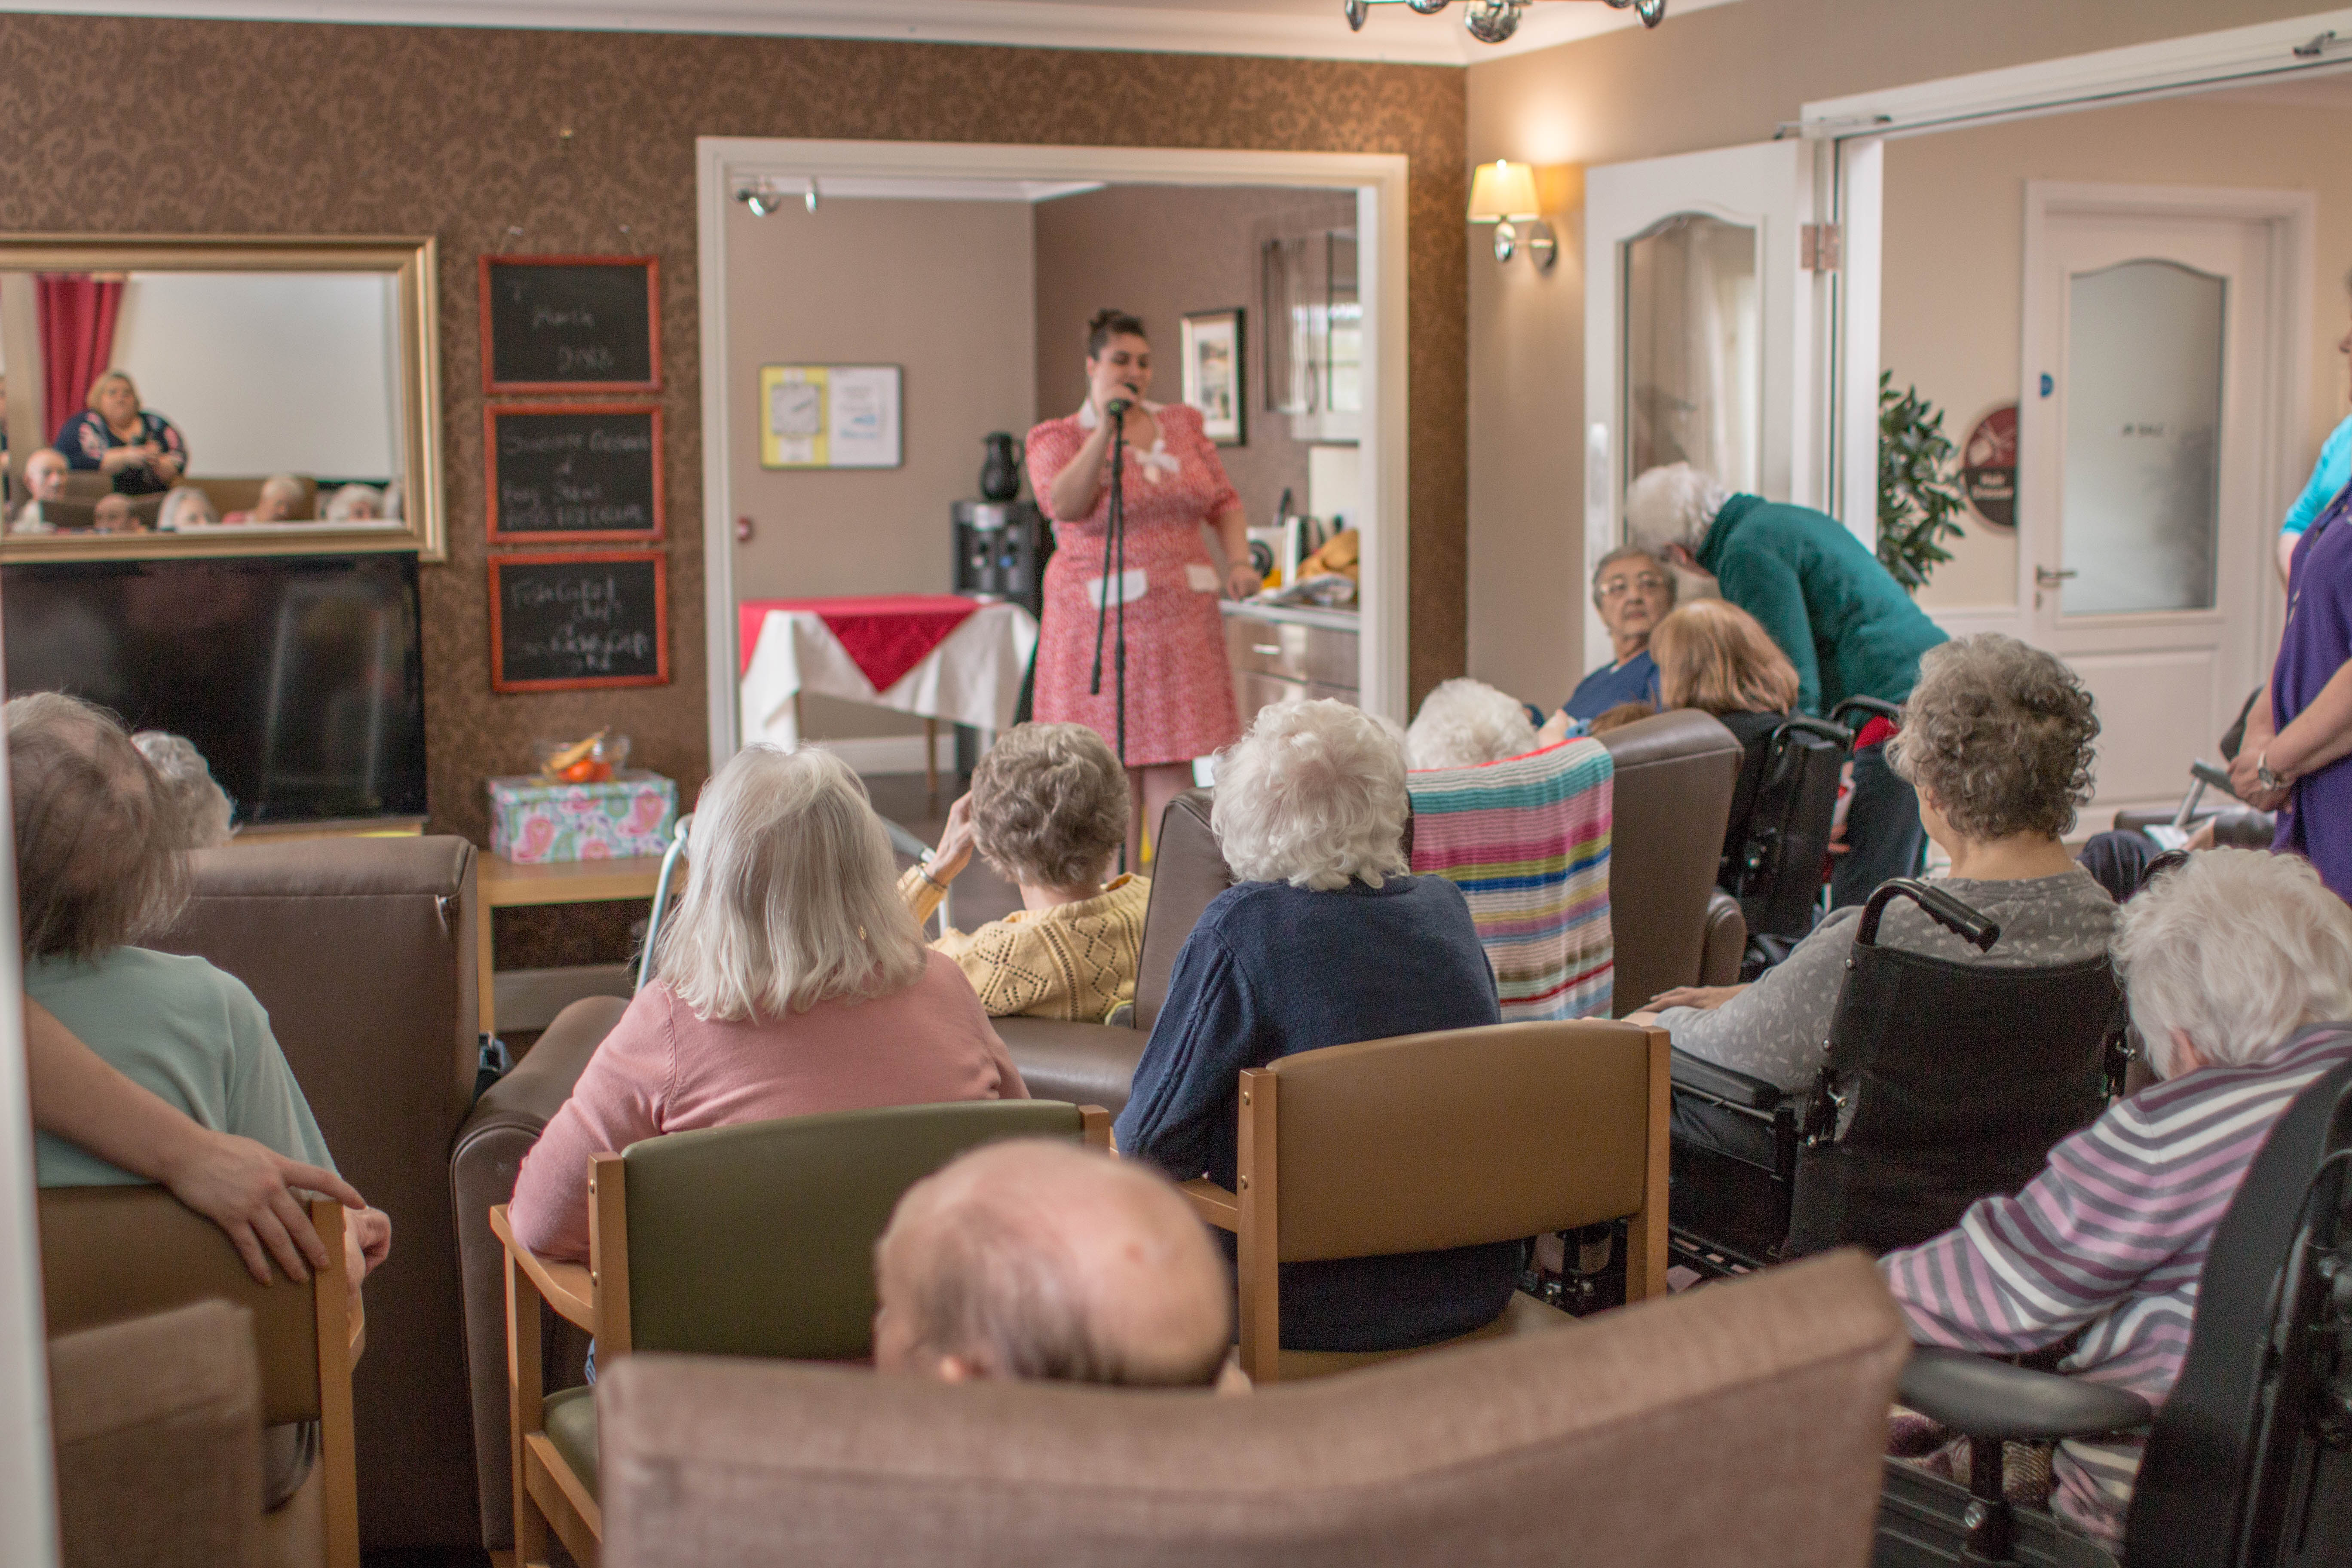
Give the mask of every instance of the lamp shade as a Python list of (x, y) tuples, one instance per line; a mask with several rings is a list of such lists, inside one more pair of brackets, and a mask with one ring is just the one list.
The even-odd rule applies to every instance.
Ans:
[(1474, 176), (1468, 215), (1469, 221), (1480, 223), (1528, 219), (1540, 215), (1533, 168), (1528, 164), (1500, 160), (1476, 167)]

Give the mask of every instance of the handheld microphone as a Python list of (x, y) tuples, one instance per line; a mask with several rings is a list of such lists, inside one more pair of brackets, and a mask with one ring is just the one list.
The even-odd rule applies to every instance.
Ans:
[(1111, 400), (1107, 405), (1107, 413), (1113, 418), (1121, 418), (1131, 405), (1129, 399), (1120, 398)]

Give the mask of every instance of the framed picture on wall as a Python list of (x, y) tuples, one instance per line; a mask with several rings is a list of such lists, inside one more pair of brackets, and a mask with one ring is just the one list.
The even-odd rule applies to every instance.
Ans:
[(1202, 413), (1206, 435), (1218, 446), (1246, 445), (1246, 403), (1244, 363), (1244, 310), (1236, 308), (1188, 314), (1181, 319), (1182, 402)]

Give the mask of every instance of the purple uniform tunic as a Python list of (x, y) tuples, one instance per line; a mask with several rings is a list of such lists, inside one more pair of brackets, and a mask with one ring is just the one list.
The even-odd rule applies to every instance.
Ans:
[[(2271, 685), (2271, 705), (2275, 727), (2281, 730), (2305, 710), (2352, 653), (2352, 486), (2336, 497), (2303, 536), (2291, 560), (2288, 616)], [(2352, 900), (2352, 756), (2347, 756), (2295, 781), (2280, 817), (2273, 849), (2305, 856), (2332, 891)]]

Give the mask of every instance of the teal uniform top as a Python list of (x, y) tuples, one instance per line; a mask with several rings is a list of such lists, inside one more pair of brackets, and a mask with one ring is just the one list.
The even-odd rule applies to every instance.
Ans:
[(1833, 519), (1814, 510), (1739, 493), (1724, 503), (1696, 555), (1700, 565), (1717, 578), (1723, 596), (1755, 617), (1790, 659), (1800, 677), (1800, 708), (1808, 714), (1823, 715), (1848, 697), (1866, 696), (1900, 703), (1916, 685), (1920, 654), (1948, 639), (1853, 533)]
[[(43, 1005), (105, 1061), (208, 1129), (249, 1137), (290, 1158), (331, 1170), (335, 1168), (310, 1107), (270, 1029), (267, 1012), (244, 984), (203, 960), (125, 945), (88, 962), (50, 957), (27, 962), (23, 981), (27, 997)], [(37, 1180), (41, 1186), (135, 1184), (143, 1180), (44, 1131), (37, 1141)]]

